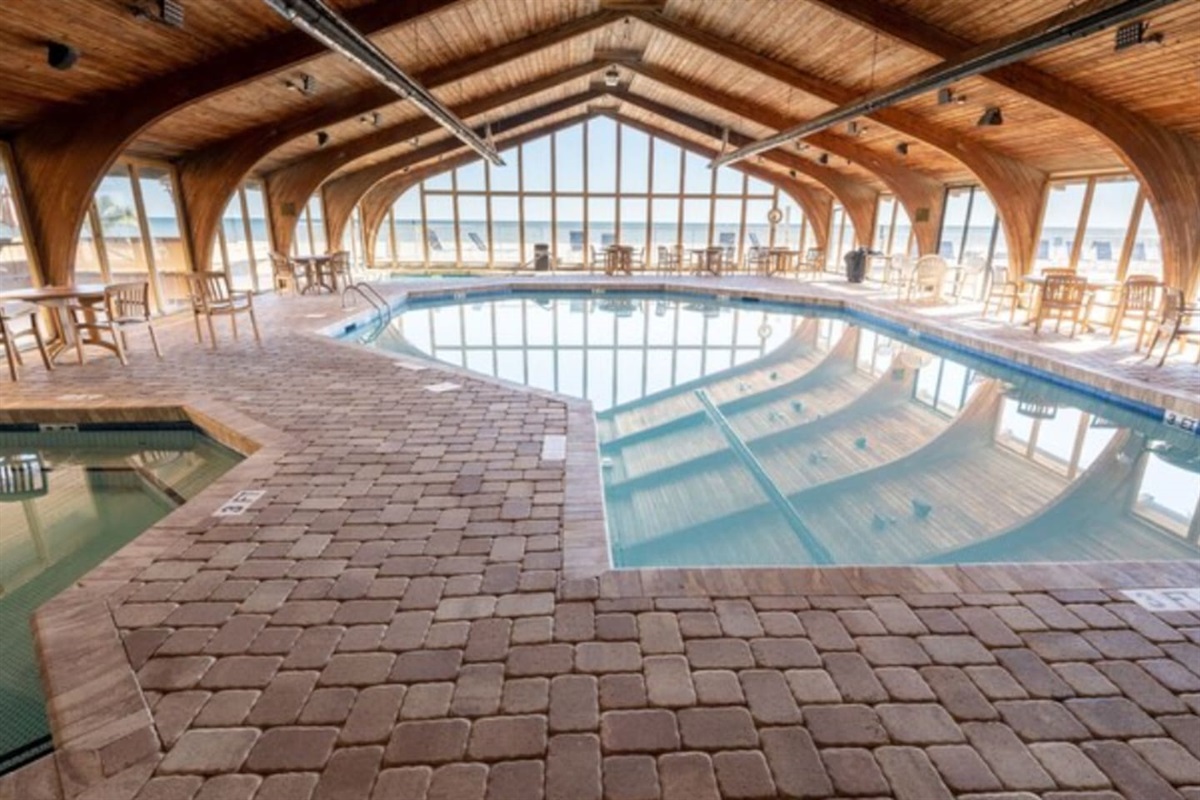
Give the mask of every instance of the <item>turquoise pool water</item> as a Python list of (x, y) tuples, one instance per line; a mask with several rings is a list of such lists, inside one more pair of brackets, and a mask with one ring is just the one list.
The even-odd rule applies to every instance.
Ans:
[(940, 347), (864, 319), (809, 309), (710, 299), (625, 294), (518, 294), (424, 301), (404, 306), (371, 346), (438, 360), (515, 382), (589, 399), (596, 411), (612, 557), (617, 566), (885, 565), (991, 562), (1199, 559), (1197, 507), (1200, 502), (1200, 437), (1140, 413), (1034, 377), (975, 355)]
[(48, 728), (29, 619), (35, 610), (241, 460), (240, 456), (193, 429), (124, 431), (94, 430), (52, 432), (0, 430), (0, 643), (0, 773), (49, 750)]

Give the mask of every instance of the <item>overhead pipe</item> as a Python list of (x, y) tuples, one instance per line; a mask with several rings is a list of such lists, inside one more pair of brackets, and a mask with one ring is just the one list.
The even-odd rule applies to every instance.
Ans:
[(264, 0), (265, 3), (297, 27), (330, 49), (357, 64), (403, 99), (410, 100), (427, 115), (471, 149), (496, 166), (503, 166), (504, 162), (495, 148), (482, 139), (464, 122), (417, 81), (402, 70), (365, 36), (321, 0)]
[(1179, 0), (1094, 0), (1026, 28), (1012, 36), (1005, 37), (1000, 44), (986, 43), (965, 52), (961, 57), (945, 61), (897, 84), (882, 88), (857, 101), (832, 110), (809, 121), (715, 158), (709, 166), (715, 168), (734, 163), (848, 121), (861, 117), (919, 95), (942, 88), (954, 82), (1016, 62), (1098, 32), (1112, 26), (1172, 4)]

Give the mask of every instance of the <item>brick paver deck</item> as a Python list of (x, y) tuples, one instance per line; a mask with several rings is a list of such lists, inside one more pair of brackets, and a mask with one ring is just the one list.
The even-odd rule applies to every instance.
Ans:
[[(953, 591), (898, 593), (880, 569), (869, 592), (831, 589), (762, 594), (728, 576), (717, 586), (691, 580), (682, 570), (567, 580), (563, 575), (563, 532), (582, 511), (569, 504), (568, 463), (539, 459), (546, 434), (578, 436), (568, 403), (435, 368), (414, 372), (381, 355), (293, 331), (331, 323), (341, 312), (332, 298), (263, 298), (264, 345), (224, 341), (216, 352), (196, 346), (186, 318), (163, 322), (166, 357), (157, 362), (138, 339), (128, 369), (105, 357), (3, 386), (0, 408), (188, 406), (264, 445), (259, 453), (52, 603), (38, 617), (60, 753), (0, 782), (3, 800), (49, 797), (234, 800), (362, 798), (416, 800), (693, 800), (776, 797), (1019, 800), (1200, 799), (1200, 614), (1151, 614), (1104, 585), (1049, 591)], [(268, 492), (244, 517), (214, 518), (211, 511), (238, 488)], [(1163, 374), (1183, 397), (1197, 374), (1178, 366)], [(448, 379), (462, 385), (458, 391), (431, 393), (423, 387)], [(1195, 565), (1179, 565), (1172, 577), (1195, 580)], [(1123, 369), (1093, 352), (1089, 357), (1116, 375)]]

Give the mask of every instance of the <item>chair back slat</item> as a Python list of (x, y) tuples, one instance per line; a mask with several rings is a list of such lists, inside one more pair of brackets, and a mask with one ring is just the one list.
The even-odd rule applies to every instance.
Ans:
[(1125, 308), (1129, 311), (1152, 311), (1159, 305), (1158, 296), (1163, 285), (1155, 276), (1141, 275), (1134, 275), (1127, 278), (1123, 286)]
[(231, 298), (231, 289), (228, 276), (223, 272), (208, 271), (192, 273), (188, 275), (193, 303), (200, 306), (208, 304), (229, 302)]
[(1045, 308), (1071, 309), (1080, 307), (1085, 299), (1088, 287), (1088, 279), (1070, 274), (1053, 274), (1047, 276), (1043, 289), (1042, 298), (1042, 303)]
[(148, 281), (133, 281), (105, 286), (105, 302), (110, 318), (115, 319), (150, 319), (149, 292), (149, 286)]

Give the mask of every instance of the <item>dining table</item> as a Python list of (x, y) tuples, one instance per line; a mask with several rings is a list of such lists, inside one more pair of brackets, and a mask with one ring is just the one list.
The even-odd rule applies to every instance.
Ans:
[(715, 276), (721, 276), (723, 269), (724, 248), (719, 246), (701, 248), (694, 248), (689, 251), (692, 258), (693, 270), (698, 273), (706, 272)]
[[(9, 290), (0, 293), (0, 304), (11, 302), (31, 303), (49, 309), (56, 329), (54, 338), (46, 346), (52, 360), (57, 360), (58, 356), (75, 346), (74, 328), (69, 317), (68, 308), (73, 302), (87, 306), (104, 300), (106, 285), (98, 283), (85, 283), (60, 286), (52, 285)], [(86, 342), (116, 351), (115, 346), (94, 338), (88, 338)]]
[(326, 291), (335, 294), (338, 290), (336, 272), (333, 267), (336, 256), (331, 254), (319, 255), (297, 256), (292, 260), (303, 268), (304, 284), (301, 290), (302, 295), (313, 291), (317, 292)]
[[(1028, 285), (1035, 288), (1030, 301), (1029, 313), (1025, 325), (1033, 325), (1036, 321), (1048, 275), (1026, 275), (1019, 279), (1022, 285)], [(1087, 282), (1087, 292), (1092, 292), (1116, 289), (1121, 286), (1121, 281), (1114, 279), (1081, 275)], [(1082, 328), (1086, 331), (1093, 331), (1093, 327), (1085, 314), (1080, 320)]]
[(604, 268), (605, 274), (610, 276), (619, 273), (632, 276), (632, 271), (634, 247), (630, 245), (611, 244), (605, 247), (604, 254)]
[(764, 257), (761, 261), (763, 274), (772, 275), (789, 272), (794, 269), (801, 254), (800, 251), (782, 247), (772, 247), (767, 250)]

